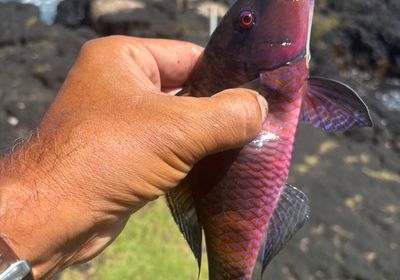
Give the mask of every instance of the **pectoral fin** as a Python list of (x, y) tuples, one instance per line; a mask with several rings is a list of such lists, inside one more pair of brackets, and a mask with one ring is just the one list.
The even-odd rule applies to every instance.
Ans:
[(344, 131), (361, 127), (372, 127), (372, 121), (367, 107), (365, 104), (353, 89), (339, 82), (322, 78), (312, 77), (309, 80), (309, 89), (303, 98), (302, 111), (302, 118), (304, 122), (312, 125), (317, 128), (320, 128), (326, 131)]
[(310, 209), (308, 202), (308, 199), (306, 195), (296, 188), (290, 185), (286, 184), (284, 188), (272, 217), (268, 225), (261, 254), (262, 262), (262, 273), (273, 258), (305, 223), (309, 219)]
[(167, 203), (170, 209), (175, 221), (183, 235), (190, 247), (198, 263), (199, 271), (200, 272), (201, 261), (202, 251), (202, 228), (199, 222), (197, 214), (195, 209), (193, 197), (192, 193), (188, 185), (180, 184), (179, 186), (167, 193), (166, 197), (167, 199)]

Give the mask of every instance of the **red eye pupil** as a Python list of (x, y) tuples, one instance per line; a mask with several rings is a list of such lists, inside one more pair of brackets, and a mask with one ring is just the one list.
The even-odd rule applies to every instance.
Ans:
[(254, 15), (250, 12), (243, 12), (241, 15), (240, 19), (241, 21), (241, 26), (244, 28), (251, 28), (254, 24)]

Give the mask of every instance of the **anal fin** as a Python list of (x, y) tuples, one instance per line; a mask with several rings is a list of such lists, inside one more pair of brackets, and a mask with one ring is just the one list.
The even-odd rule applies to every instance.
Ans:
[(168, 192), (166, 196), (168, 205), (170, 209), (175, 221), (178, 226), (184, 237), (188, 243), (196, 259), (198, 264), (199, 272), (200, 273), (202, 250), (202, 228), (199, 222), (194, 203), (192, 192), (188, 185), (181, 183), (179, 186)]
[(262, 262), (262, 273), (273, 258), (295, 234), (304, 224), (309, 218), (310, 210), (309, 201), (306, 195), (296, 188), (286, 183), (279, 199), (277, 206), (268, 225), (261, 254)]

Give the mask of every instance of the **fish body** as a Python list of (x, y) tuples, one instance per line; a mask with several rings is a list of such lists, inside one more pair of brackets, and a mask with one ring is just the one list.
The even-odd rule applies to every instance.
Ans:
[[(233, 151), (211, 157), (197, 167), (189, 178), (194, 192), (196, 208), (205, 234), (209, 263), (210, 279), (250, 279), (261, 247), (264, 239), (267, 226), (277, 205), (278, 200), (286, 181), (292, 155), (293, 145), (301, 107), (301, 97), (306, 89), (307, 67), (304, 59), (293, 66), (281, 67), (276, 72), (266, 75), (277, 91), (268, 98), (269, 110), (268, 120), (263, 124), (262, 132), (255, 140), (238, 151)], [(231, 157), (233, 161), (221, 159), (222, 156)], [(282, 76), (287, 76), (286, 82), (282, 81)]]
[(190, 246), (200, 265), (201, 259), (201, 237), (204, 230), (209, 262), (209, 279), (234, 279), (243, 280), (251, 279), (259, 254), (263, 265), (263, 270), (273, 257), (304, 223), (309, 215), (308, 199), (299, 190), (286, 184), (299, 119), (325, 130), (345, 130), (356, 127), (371, 125), (368, 110), (358, 96), (348, 87), (339, 83), (319, 78), (309, 78), (309, 44), (314, 4), (313, 0), (238, 0), (232, 6), (214, 33), (182, 94), (194, 96), (209, 96), (227, 88), (243, 86), (256, 89), (267, 98), (269, 106), (268, 116), (258, 137), (241, 149), (225, 152), (207, 157), (196, 165), (181, 185), (167, 195), (168, 203), (177, 223)]

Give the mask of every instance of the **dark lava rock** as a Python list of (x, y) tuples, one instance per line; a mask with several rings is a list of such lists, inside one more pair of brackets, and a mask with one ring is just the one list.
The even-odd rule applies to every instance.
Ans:
[(96, 36), (91, 30), (81, 28), (72, 32), (61, 26), (48, 26), (41, 23), (38, 18), (39, 12), (35, 6), (15, 3), (0, 3), (0, 32), (2, 40), (0, 46), (0, 69), (2, 69), (0, 76), (0, 152), (10, 149), (14, 140), (24, 136), (29, 135), (29, 131), (37, 125), (53, 99), (77, 56), (81, 46), (86, 40)]
[(185, 40), (204, 45), (208, 39), (208, 19), (196, 13), (195, 9), (187, 9), (178, 13), (174, 0), (162, 1), (152, 0), (154, 1), (146, 1), (145, 8), (126, 12), (101, 16), (95, 22), (96, 29), (99, 34), (106, 35), (126, 35), (143, 37), (170, 38)]
[(91, 0), (64, 0), (58, 5), (57, 10), (57, 14), (55, 19), (55, 23), (58, 24), (63, 25), (69, 28), (78, 28), (82, 26), (82, 25), (86, 25), (91, 26), (92, 22), (89, 14), (90, 12), (90, 6)]
[[(384, 107), (380, 99), (356, 85), (355, 87), (363, 96), (370, 109), (374, 124), (374, 128), (365, 128), (343, 133), (325, 133), (309, 126), (301, 125), (298, 131), (293, 161), (288, 181), (302, 190), (309, 196), (311, 204), (311, 218), (305, 226), (272, 262), (266, 271), (265, 279), (294, 279), (298, 280), (319, 279), (349, 279), (372, 280), (376, 279), (397, 280), (400, 272), (398, 261), (400, 257), (400, 152), (394, 145), (399, 139), (398, 120), (398, 111), (391, 111)], [(389, 90), (400, 90), (400, 86), (393, 85)], [(378, 90), (386, 90), (381, 84)]]
[(15, 45), (15, 44), (24, 45), (29, 41), (36, 41), (46, 37), (46, 27), (40, 20), (39, 11), (37, 7), (33, 5), (25, 5), (13, 2), (9, 2), (5, 3), (0, 3), (0, 46)]
[(100, 34), (107, 35), (125, 35), (145, 37), (154, 37), (169, 38), (174, 36), (175, 26), (175, 18), (171, 17), (166, 13), (152, 7), (148, 7), (145, 9), (138, 9), (131, 12), (113, 14), (101, 16), (98, 20), (96, 26)]
[[(311, 203), (311, 219), (299, 233), (273, 261), (267, 270), (265, 279), (294, 279), (298, 280), (319, 279), (358, 279), (366, 280), (385, 279), (396, 280), (400, 272), (398, 261), (400, 257), (400, 209), (399, 205), (400, 189), (400, 176), (399, 155), (383, 145), (372, 143), (368, 140), (359, 142), (340, 134), (333, 136), (303, 125), (299, 130), (289, 182), (303, 190), (309, 196)], [(372, 129), (360, 129), (366, 132)]]
[[(331, 64), (337, 64), (342, 67), (351, 68), (355, 66), (363, 70), (374, 71), (376, 74), (400, 76), (400, 15), (400, 2), (397, 0), (388, 0), (383, 2), (380, 0), (326, 0), (328, 1), (316, 2), (317, 11), (316, 20), (314, 26), (314, 47), (313, 45), (314, 53), (318, 58), (316, 62), (321, 61), (316, 65), (324, 67), (331, 66), (336, 67)], [(336, 58), (336, 63), (332, 63), (332, 58)]]

